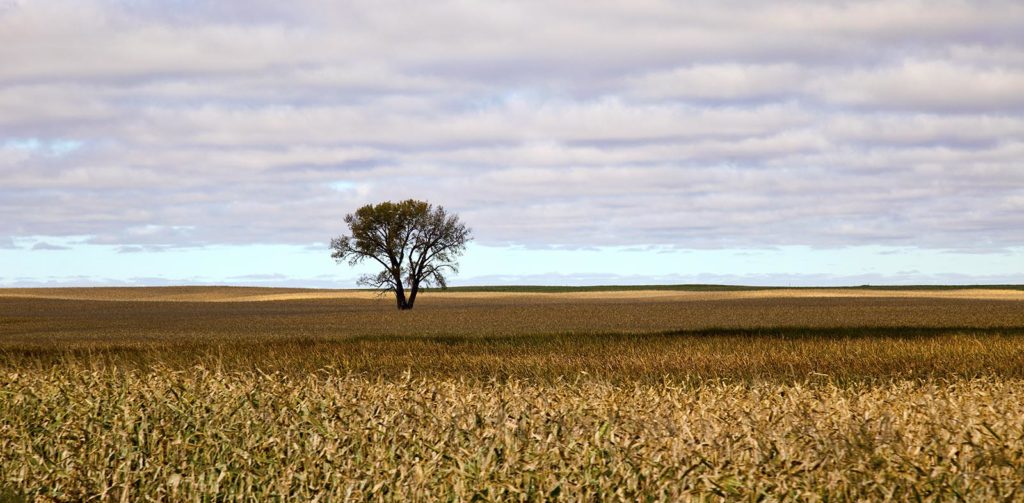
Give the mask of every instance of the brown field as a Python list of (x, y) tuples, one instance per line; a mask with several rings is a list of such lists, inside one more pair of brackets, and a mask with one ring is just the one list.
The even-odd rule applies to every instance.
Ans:
[[(749, 378), (800, 378), (821, 373), (836, 378), (1005, 375), (1024, 377), (1024, 292), (997, 290), (929, 291), (924, 292), (841, 290), (773, 290), (750, 292), (427, 293), (414, 311), (398, 312), (389, 299), (359, 291), (277, 290), (250, 288), (154, 288), (150, 289), (73, 289), (0, 291), (0, 361), (15, 365), (81, 357), (94, 364), (110, 360), (139, 369), (158, 363), (184, 368), (196, 364), (221, 366), (227, 369), (308, 372), (325, 367), (372, 376), (416, 372), (428, 376), (554, 378), (585, 373), (625, 379), (674, 377)], [(286, 296), (291, 300), (264, 300)]]
[(366, 292), (240, 288), (0, 290), (0, 494), (61, 501), (100, 500), (306, 499), (607, 500), (713, 498), (753, 500), (1020, 499), (1024, 488), (1024, 291), (1008, 289), (930, 290), (591, 291), (564, 293), (480, 292), (426, 293), (411, 312), (398, 312), (391, 301)]
[[(789, 288), (726, 291), (702, 290), (586, 290), (551, 293), (541, 292), (477, 291), (433, 291), (423, 295), (434, 300), (453, 301), (473, 299), (529, 300), (533, 302), (604, 299), (633, 300), (648, 302), (657, 300), (672, 301), (726, 300), (746, 298), (906, 298), (1024, 300), (1024, 289), (990, 288), (967, 288), (956, 289), (916, 289), (912, 290), (888, 289), (815, 288), (811, 289)], [(337, 299), (342, 300), (381, 300), (380, 293), (362, 290), (340, 290), (243, 287), (154, 287), (148, 288), (100, 287), (96, 288), (52, 288), (0, 289), (0, 298), (27, 298), (106, 301), (210, 302), (233, 302)]]

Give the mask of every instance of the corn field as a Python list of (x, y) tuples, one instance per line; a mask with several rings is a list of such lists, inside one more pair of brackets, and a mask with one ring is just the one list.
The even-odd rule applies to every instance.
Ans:
[(43, 373), (4, 372), (0, 411), (0, 478), (7, 488), (41, 500), (183, 500), (363, 500), (482, 499), (491, 500), (674, 500), (694, 496), (749, 500), (794, 498), (807, 500), (1018, 499), (1024, 496), (1024, 383), (1018, 380), (976, 379), (838, 386), (828, 383), (663, 383), (617, 386), (583, 377), (563, 383), (497, 382), (421, 379), (374, 380), (325, 372), (299, 379), (273, 373), (222, 374), (199, 367), (186, 371), (116, 372), (66, 367)]
[(374, 300), (216, 302), (0, 298), (0, 501), (472, 501), (799, 500), (803, 501), (1024, 500), (1024, 309), (1020, 300), (939, 298), (673, 299), (579, 298), (561, 294), (542, 297), (430, 299), (412, 316), (381, 310)]

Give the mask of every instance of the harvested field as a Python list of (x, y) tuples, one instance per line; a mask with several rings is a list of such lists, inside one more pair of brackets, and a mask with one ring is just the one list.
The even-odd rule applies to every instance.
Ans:
[[(139, 368), (158, 363), (186, 368), (197, 363), (235, 370), (311, 371), (325, 366), (371, 375), (393, 376), (409, 371), (431, 376), (553, 378), (585, 372), (623, 379), (687, 376), (794, 379), (818, 372), (838, 378), (944, 376), (997, 374), (1024, 377), (1021, 337), (1024, 332), (1024, 301), (965, 297), (930, 297), (884, 296), (841, 296), (829, 290), (818, 296), (783, 296), (776, 292), (720, 292), (707, 293), (652, 292), (544, 294), (426, 294), (414, 311), (398, 312), (387, 299), (365, 298), (367, 292), (350, 292), (348, 298), (250, 302), (202, 302), (158, 299), (198, 298), (221, 299), (236, 289), (168, 289), (89, 289), (37, 293), (38, 298), (0, 296), (0, 365), (71, 358), (117, 362)], [(322, 294), (314, 292), (239, 289), (238, 297)], [(105, 300), (69, 300), (71, 294)]]
[[(154, 336), (172, 340), (192, 334), (208, 340), (257, 336), (327, 338), (359, 336), (532, 335), (579, 333), (656, 333), (713, 329), (746, 329), (790, 327), (839, 329), (871, 327), (992, 328), (1024, 326), (1024, 292), (1005, 290), (934, 291), (917, 294), (902, 291), (780, 290), (757, 292), (588, 292), (564, 294), (532, 293), (426, 293), (419, 299), (418, 309), (403, 313), (391, 308), (394, 302), (367, 292), (290, 291), (280, 292), (270, 289), (229, 289), (213, 288), (157, 289), (75, 289), (39, 290), (28, 297), (24, 290), (0, 290), (0, 321), (4, 335), (31, 332), (34, 339), (58, 343), (74, 340), (76, 336), (106, 340)], [(245, 302), (236, 299), (258, 299), (264, 302)]]
[(493, 292), (427, 293), (409, 313), (367, 293), (296, 290), (175, 288), (163, 289), (0, 290), (0, 490), (44, 500), (241, 499), (353, 499), (675, 500), (688, 497), (740, 499), (1016, 499), (1024, 490), (1024, 301), (1019, 290), (853, 290)]

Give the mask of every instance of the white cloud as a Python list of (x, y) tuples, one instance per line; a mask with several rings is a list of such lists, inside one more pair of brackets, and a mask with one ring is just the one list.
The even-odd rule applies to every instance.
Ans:
[(57, 245), (45, 242), (36, 242), (31, 248), (32, 251), (59, 251), (70, 250), (71, 248), (61, 245)]
[(724, 64), (706, 64), (653, 73), (628, 79), (626, 86), (639, 98), (676, 98), (734, 100), (777, 98), (791, 95), (795, 89), (799, 89), (806, 78), (805, 70), (793, 63), (764, 65), (744, 65), (733, 63)]
[(1024, 68), (986, 67), (958, 65), (945, 61), (906, 61), (899, 65), (856, 70), (843, 74), (829, 75), (813, 82), (810, 87), (825, 101), (847, 105), (896, 109), (913, 109), (935, 111), (1019, 111), (1024, 105), (1024, 95), (1020, 91), (1024, 86)]
[(664, 2), (400, 3), (386, 2), (194, 2), (185, 10), (160, 2), (17, 2), (0, 11), (0, 236), (91, 236), (91, 242), (124, 246), (125, 250), (216, 244), (276, 243), (309, 244), (341, 232), (341, 217), (362, 203), (405, 197), (428, 198), (462, 213), (483, 243), (558, 246), (649, 244), (691, 247), (868, 244), (995, 250), (1024, 243), (1024, 56), (1024, 7), (1016, 2)]
[(1024, 117), (1000, 115), (965, 115), (915, 114), (874, 113), (870, 114), (838, 114), (831, 117), (826, 126), (829, 136), (838, 140), (878, 146), (891, 145), (945, 145), (964, 148), (981, 147), (1024, 139)]

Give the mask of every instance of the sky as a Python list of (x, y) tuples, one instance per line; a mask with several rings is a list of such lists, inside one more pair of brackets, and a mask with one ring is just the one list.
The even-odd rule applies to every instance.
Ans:
[(96, 1), (0, 0), (0, 286), (222, 284), (350, 288), (366, 269), (333, 263), (328, 240), (345, 232), (344, 215), (367, 203), (412, 198), (428, 200), (458, 214), (476, 237), (451, 284), (605, 284), (706, 283), (801, 285), (1024, 283), (1024, 3), (1017, 1), (758, 2), (580, 1), (471, 2), (467, 1)]

